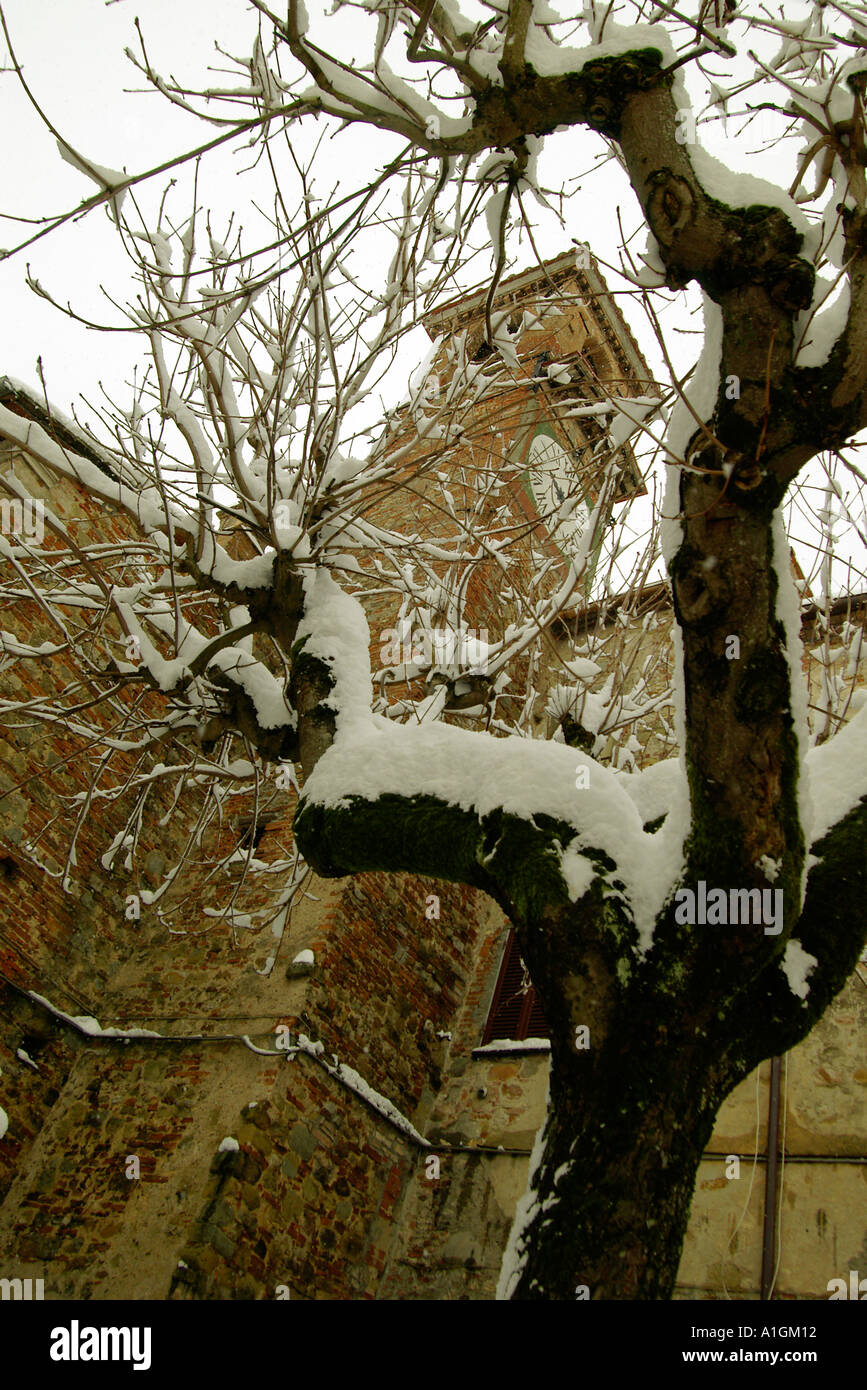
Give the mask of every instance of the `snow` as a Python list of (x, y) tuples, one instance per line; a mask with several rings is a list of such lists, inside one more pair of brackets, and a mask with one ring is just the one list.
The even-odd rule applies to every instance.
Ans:
[(551, 1047), (550, 1039), (534, 1038), (530, 1037), (522, 1040), (508, 1039), (496, 1039), (480, 1047), (473, 1049), (473, 1056), (476, 1057), (481, 1055), (516, 1052), (550, 1052)]
[(660, 408), (658, 398), (645, 396), (614, 398), (610, 401), (614, 414), (609, 426), (609, 436), (615, 448), (620, 448), (641, 426), (646, 417)]
[(807, 783), (813, 808), (812, 833), (806, 836), (808, 844), (815, 845), (832, 827), (846, 816), (867, 793), (867, 704), (864, 704), (847, 724), (823, 744), (808, 751), (805, 761), (805, 776), (801, 780)]
[(230, 1135), (222, 1139), (218, 1147), (218, 1152), (236, 1152), (240, 1150), (240, 1145), (238, 1140)]
[(798, 367), (820, 367), (826, 363), (835, 345), (847, 327), (851, 300), (851, 290), (848, 278), (841, 281), (825, 307), (817, 308), (829, 291), (828, 282), (817, 278), (813, 305), (796, 317), (794, 326), (796, 343), (804, 333), (805, 340), (797, 352), (796, 361)]
[[(643, 952), (650, 948), (654, 923), (672, 887), (680, 864), (680, 845), (672, 837), (675, 829), (666, 825), (658, 835), (645, 834), (638, 811), (616, 774), (578, 751), (558, 743), (512, 737), (502, 738), (440, 724), (398, 725), (368, 712), (364, 719), (355, 713), (349, 726), (339, 718), (336, 740), (320, 759), (305, 786), (305, 800), (329, 808), (348, 806), (351, 796), (373, 801), (384, 794), (430, 796), (483, 817), (500, 808), (529, 822), (539, 812), (561, 819), (575, 830), (564, 850), (570, 886), (577, 889), (588, 872), (578, 863), (583, 849), (603, 850), (617, 865), (616, 876), (624, 884)], [(576, 768), (586, 766), (589, 785), (576, 789)], [(361, 654), (342, 653), (343, 662), (361, 661)], [(366, 683), (369, 689), (369, 666), (365, 644)]]
[(544, 1153), (548, 1123), (554, 1117), (551, 1107), (549, 1083), (546, 1099), (546, 1116), (536, 1135), (529, 1165), (527, 1189), (517, 1205), (514, 1219), (502, 1261), (496, 1296), (497, 1301), (508, 1300), (520, 1276), (526, 1255), (522, 1239), (533, 1218), (538, 1206), (537, 1192), (534, 1186)]
[(507, 366), (515, 370), (519, 370), (520, 364), (516, 349), (516, 345), (520, 336), (520, 327), (513, 332), (508, 329), (508, 322), (511, 315), (509, 310), (491, 314), (491, 324), (493, 340), (493, 345), (500, 354)]
[(424, 387), (431, 372), (444, 339), (444, 334), (438, 334), (434, 338), (419, 364), (410, 374), (408, 394), (402, 397), (398, 404), (402, 407), (423, 393)]
[(4, 1137), (7, 1132), (9, 1123), (8, 1116), (5, 1110), (0, 1105), (0, 1140)]
[(234, 584), (240, 589), (269, 588), (273, 582), (274, 564), (277, 552), (269, 547), (262, 555), (246, 560), (233, 560), (217, 541), (214, 533), (207, 531), (204, 538), (203, 552), (198, 562), (200, 568), (204, 573), (212, 575), (219, 583), (227, 585)]
[[(24, 643), (14, 634), (0, 628), (0, 650), (10, 656), (39, 656), (56, 655), (65, 649), (65, 644), (56, 645), (46, 641), (36, 646), (31, 646)], [(1, 543), (6, 538), (0, 538)]]
[(649, 227), (647, 230), (645, 251), (638, 255), (644, 267), (637, 275), (630, 274), (628, 278), (632, 279), (636, 284), (649, 288), (658, 287), (666, 283), (667, 273), (660, 252), (659, 244)]
[(304, 1034), (299, 1034), (296, 1049), (317, 1058), (325, 1069), (384, 1117), (391, 1124), (423, 1147), (430, 1148), (430, 1144), (401, 1112), (384, 1096), (369, 1085), (354, 1068), (339, 1062), (335, 1055), (333, 1064), (323, 1060), (324, 1044), (320, 1042), (313, 1042)]
[(476, 182), (495, 181), (502, 176), (506, 169), (515, 162), (516, 156), (514, 151), (509, 150), (505, 151), (495, 151), (488, 155), (476, 172), (474, 177)]
[(297, 629), (296, 642), (307, 637), (304, 652), (328, 663), (336, 685), (327, 703), (335, 709), (338, 734), (369, 723), (373, 697), (369, 656), (370, 634), (364, 611), (358, 601), (344, 592), (325, 569), (318, 569), (304, 579), (304, 612)]
[(787, 978), (792, 993), (803, 1000), (805, 1004), (810, 988), (806, 978), (818, 963), (818, 959), (805, 951), (798, 940), (791, 938), (787, 943), (784, 958), (781, 962), (781, 967)]
[[(52, 423), (61, 426), (70, 436), (78, 441), (91, 452), (102, 458), (108, 467), (113, 467), (114, 463), (111, 454), (72, 417), (52, 403), (49, 412)], [(38, 384), (31, 383), (7, 373), (3, 373), (3, 378), (15, 392), (25, 397), (34, 405), (45, 412), (46, 408), (43, 388)]]
[(706, 423), (712, 416), (719, 391), (723, 336), (723, 321), (721, 308), (703, 292), (704, 342), (696, 367), (683, 393), (691, 405), (692, 411), (680, 397), (672, 411), (666, 438), (667, 451), (675, 458), (682, 458), (691, 437), (698, 427), (695, 417)]
[(228, 647), (213, 653), (209, 665), (220, 669), (238, 683), (250, 697), (254, 705), (258, 721), (262, 728), (276, 728), (291, 725), (294, 717), (286, 701), (284, 693), (284, 681), (273, 675), (263, 664), (237, 647)]
[[(790, 548), (781, 508), (777, 508), (773, 522), (773, 564), (777, 580), (776, 616), (783, 626), (786, 637), (785, 655), (789, 670), (790, 704), (800, 760), (809, 746), (809, 731), (807, 705), (807, 688), (802, 667), (802, 659), (800, 599), (792, 572)], [(814, 836), (813, 816), (814, 810), (808, 778), (801, 775), (798, 780), (798, 807), (800, 823), (808, 846), (812, 843)], [(806, 866), (802, 875), (802, 903), (806, 884)]]
[[(128, 175), (97, 164), (92, 161), (85, 161), (72, 150), (65, 142), (58, 138), (56, 144), (62, 159), (74, 168), (94, 181), (101, 192), (110, 191), (126, 181)], [(110, 199), (109, 205), (110, 215), (119, 226), (120, 213), (126, 190), (124, 190)]]
[(555, 10), (543, 0), (534, 0), (533, 13), (533, 22), (538, 25), (547, 25), (563, 23), (564, 16)]
[[(779, 185), (745, 172), (730, 169), (712, 155), (697, 141), (691, 141), (686, 148), (695, 173), (706, 193), (732, 208), (742, 208), (757, 205), (768, 206), (782, 210), (797, 231), (807, 237), (811, 231), (812, 225), (804, 212), (789, 194)], [(681, 68), (673, 75), (672, 96), (677, 110), (687, 112), (693, 109)]]
[(568, 385), (571, 381), (571, 373), (567, 364), (555, 362), (551, 362), (547, 368), (547, 374), (549, 379), (557, 384), (564, 385)]
[(489, 238), (495, 247), (499, 245), (502, 221), (508, 200), (508, 190), (502, 190), (495, 193), (488, 199), (485, 210), (485, 216)]
[[(157, 489), (145, 486), (144, 476), (134, 488), (110, 477), (94, 463), (57, 443), (37, 422), (23, 418), (4, 406), (0, 406), (0, 436), (17, 445), (63, 477), (80, 482), (91, 495), (123, 509), (135, 517), (147, 535), (167, 528), (166, 505)], [(168, 503), (168, 516), (171, 524), (192, 533), (198, 530), (194, 516), (173, 503)], [(126, 469), (131, 481), (135, 481), (131, 469)]]
[[(584, 405), (571, 409), (567, 412), (570, 417), (600, 416), (609, 415), (613, 417), (608, 426), (608, 433), (613, 447), (618, 450), (642, 425), (647, 416), (659, 410), (660, 403), (658, 398), (650, 396), (637, 396), (633, 397), (614, 397), (588, 405)], [(551, 376), (554, 363), (548, 370)]]
[[(245, 645), (225, 647), (212, 652), (207, 667), (221, 670), (247, 693), (254, 705), (259, 724), (264, 728), (275, 728), (291, 725), (295, 717), (285, 701), (283, 681), (275, 676), (246, 650), (246, 639), (241, 639)], [(116, 589), (113, 594), (114, 602), (130, 634), (137, 638), (142, 662), (162, 691), (169, 692), (176, 689), (194, 659), (207, 649), (208, 640), (186, 623), (177, 649), (183, 654), (173, 659), (164, 659), (145, 633), (132, 606), (121, 598), (122, 591)], [(166, 616), (153, 607), (146, 614), (154, 626), (165, 628), (167, 623), (159, 621)], [(273, 551), (269, 557), (261, 557), (273, 562)], [(168, 623), (170, 631), (175, 624)]]
[(315, 962), (315, 957), (313, 951), (309, 949), (304, 949), (297, 954), (293, 959), (292, 964), (297, 965), (302, 964), (313, 965)]
[[(299, 94), (301, 100), (316, 102), (338, 115), (353, 115), (360, 109), (365, 111), (378, 110), (386, 119), (405, 118), (407, 108), (412, 110), (423, 126), (427, 125), (435, 137), (463, 134), (471, 124), (471, 116), (458, 118), (445, 116), (416, 89), (394, 72), (382, 57), (376, 72), (383, 86), (376, 86), (362, 75), (363, 69), (357, 68), (351, 73), (318, 47), (315, 58), (331, 91), (314, 83)], [(474, 65), (478, 67), (480, 52), (473, 53)]]
[(33, 991), (27, 991), (29, 997), (46, 1008), (53, 1014), (69, 1023), (81, 1032), (93, 1037), (121, 1037), (125, 1038), (148, 1037), (157, 1038), (163, 1036), (152, 1030), (135, 1028), (131, 1029), (103, 1028), (93, 1016), (73, 1016), (53, 1005), (48, 999)]
[[(742, 208), (758, 205), (776, 208), (784, 212), (797, 231), (805, 235), (811, 230), (811, 224), (798, 204), (778, 185), (748, 173), (731, 170), (697, 143), (689, 145), (690, 158), (696, 174), (706, 193), (732, 208)], [(684, 92), (683, 109), (690, 107)]]
[(704, 329), (704, 342), (695, 370), (683, 393), (692, 409), (679, 397), (671, 413), (665, 444), (667, 453), (673, 461), (666, 466), (666, 486), (660, 526), (661, 544), (664, 558), (669, 565), (678, 551), (682, 538), (682, 525), (679, 519), (680, 503), (679, 493), (680, 469), (677, 463), (683, 459), (690, 439), (698, 428), (696, 417), (705, 424), (712, 416), (719, 391), (723, 338), (722, 311), (707, 295), (703, 293)]
[[(683, 535), (680, 495), (681, 460), (685, 454), (690, 439), (697, 428), (696, 416), (705, 423), (711, 419), (719, 391), (723, 340), (723, 322), (721, 309), (703, 293), (704, 341), (695, 370), (683, 393), (691, 408), (682, 397), (678, 399), (671, 413), (666, 438), (666, 452), (673, 461), (666, 464), (666, 481), (660, 523), (660, 543), (663, 556), (669, 569), (682, 543)], [(675, 734), (682, 751), (686, 744), (686, 716), (682, 637), (679, 625), (675, 622), (672, 626), (672, 639), (674, 648), (673, 691)], [(677, 819), (669, 817), (663, 829), (672, 834), (678, 829), (682, 837), (686, 833), (688, 810), (685, 798), (681, 801), (681, 813)]]
[(568, 888), (570, 898), (573, 902), (579, 900), (588, 890), (594, 881), (595, 870), (591, 861), (580, 854), (574, 841), (560, 853), (560, 869)]
[(579, 73), (587, 63), (607, 57), (615, 57), (643, 48), (657, 49), (661, 54), (663, 66), (673, 62), (675, 55), (670, 39), (661, 27), (650, 25), (621, 26), (606, 24), (604, 41), (582, 49), (576, 49), (552, 42), (540, 26), (539, 18), (535, 13), (528, 30), (525, 48), (525, 58), (540, 76), (549, 76)]
[(763, 873), (768, 882), (774, 883), (779, 876), (782, 869), (782, 859), (773, 859), (770, 855), (762, 854), (757, 861), (757, 866)]
[(634, 773), (621, 773), (617, 774), (630, 797), (636, 806), (644, 824), (657, 819), (685, 801), (688, 793), (685, 775), (679, 756), (656, 762)]
[(610, 413), (612, 407), (609, 401), (606, 400), (571, 409), (567, 412), (570, 417), (594, 417)]
[(253, 764), (248, 759), (238, 758), (229, 762), (226, 766), (225, 771), (232, 776), (238, 778), (248, 778), (255, 775), (255, 769)]
[(597, 676), (601, 674), (601, 668), (597, 663), (587, 658), (576, 656), (562, 662), (566, 671), (578, 681), (591, 681)]
[[(323, 476), (322, 487), (326, 488), (330, 485), (337, 487), (342, 484), (351, 482), (366, 468), (366, 459), (343, 455), (340, 451), (335, 450), (329, 459)], [(305, 556), (309, 554), (309, 535), (304, 534), (301, 538), (301, 542), (294, 547), (297, 555)]]

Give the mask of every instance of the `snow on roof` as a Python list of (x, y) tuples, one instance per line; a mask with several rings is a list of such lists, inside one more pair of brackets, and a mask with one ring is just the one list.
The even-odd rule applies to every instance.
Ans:
[[(587, 265), (579, 265), (576, 258), (577, 248), (573, 247), (552, 258), (545, 259), (500, 281), (495, 301), (497, 305), (518, 292), (523, 296), (536, 290), (550, 295), (553, 278), (565, 271), (574, 270), (577, 281), (584, 280), (592, 297), (595, 310), (602, 316), (625, 352), (638, 376), (649, 381), (653, 377), (642, 352), (595, 261), (590, 258)], [(475, 308), (481, 313), (489, 288), (489, 281), (483, 281), (428, 311), (420, 319), (431, 338), (444, 328), (443, 320)]]
[(158, 1038), (164, 1035), (152, 1030), (135, 1028), (129, 1029), (103, 1028), (93, 1016), (72, 1016), (51, 1003), (48, 999), (33, 991), (27, 991), (28, 997), (47, 1008), (51, 1013), (69, 1023), (80, 1032), (92, 1037), (110, 1037), (133, 1038), (151, 1037)]
[(48, 407), (36, 390), (25, 383), (4, 374), (0, 379), (0, 403), (16, 406), (69, 446), (99, 467), (102, 471), (114, 477), (114, 468), (110, 455), (72, 419), (52, 406)]

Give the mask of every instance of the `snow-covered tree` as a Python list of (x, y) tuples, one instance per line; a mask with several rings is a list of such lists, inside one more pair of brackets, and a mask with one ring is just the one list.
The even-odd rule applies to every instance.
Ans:
[[(787, 4), (785, 19), (759, 3), (591, 3), (561, 14), (542, 0), (338, 4), (329, 16), (293, 0), (278, 13), (257, 0), (258, 34), (235, 79), (198, 91), (156, 71), (144, 42), (130, 56), (163, 97), (247, 142), (245, 157), (273, 173), (269, 242), (249, 250), (168, 201), (150, 227), (137, 202), (142, 179), (98, 167), (61, 140), (63, 158), (92, 178), (136, 261), (141, 290), (128, 312), (151, 356), (128, 404), (104, 416), (102, 469), (8, 410), (0, 410), (0, 436), (134, 517), (145, 539), (135, 556), (76, 551), (56, 516), (45, 521), (67, 558), (59, 570), (34, 539), (2, 540), (8, 602), (36, 593), (100, 697), (5, 703), (5, 714), (68, 721), (115, 755), (133, 756), (122, 785), (141, 799), (155, 778), (184, 778), (218, 813), (225, 782), (257, 790), (280, 766), (301, 766), (295, 842), (320, 876), (394, 870), (455, 880), (488, 892), (506, 911), (552, 1030), (549, 1110), (504, 1266), (500, 1292), (515, 1298), (668, 1298), (673, 1287), (698, 1164), (722, 1100), (758, 1063), (803, 1039), (850, 975), (867, 936), (867, 711), (847, 711), (861, 632), (845, 628), (846, 677), (825, 623), (818, 736), (811, 748), (786, 518), (813, 517), (828, 608), (835, 524), (864, 539), (863, 480), (848, 447), (867, 423), (867, 201), (865, 125), (867, 18), (858, 5)], [(570, 404), (597, 421), (597, 492), (590, 507), (553, 463), (537, 494), (551, 533), (573, 524), (563, 562), (518, 585), (529, 540), (499, 496), (507, 464), (493, 447), (455, 487), (454, 464), (493, 398), (533, 367), (495, 298), (519, 231), (560, 210), (569, 235), (584, 212), (582, 131), (594, 132), (603, 156), (623, 168), (646, 226), (643, 255), (624, 247), (621, 269), (656, 328), (669, 377), (635, 404), (599, 389)], [(611, 709), (651, 715), (658, 703), (640, 677), (586, 700), (591, 650), (565, 658), (548, 697), (560, 738), (532, 737), (540, 657), (554, 618), (584, 600), (630, 430), (653, 477), (658, 450), (668, 484), (655, 502), (675, 615), (677, 756), (637, 771), (593, 759)], [(412, 656), (408, 698), (391, 705), (373, 689), (365, 607), (386, 593), (399, 621), (461, 626), (473, 571), (498, 565), (510, 595), (509, 621), (486, 649)], [(467, 265), (481, 253), (491, 265), (482, 348), (459, 339), (412, 380), (408, 399), (384, 425), (370, 418), (370, 393), (412, 322), (467, 280)], [(325, 130), (370, 128), (372, 161), (358, 185), (318, 198), (302, 140), (315, 121)], [(701, 291), (705, 343), (693, 372), (676, 371), (666, 324), (673, 302)], [(743, 140), (760, 122), (783, 182), (744, 172)], [(608, 532), (593, 582), (616, 587), (628, 538)], [(393, 256), (380, 278), (352, 257), (388, 234)], [(562, 189), (541, 186), (547, 138), (556, 139)], [(396, 524), (387, 504), (400, 491), (412, 497), (418, 524)], [(719, 123), (732, 127), (730, 168), (708, 151)], [(46, 658), (19, 637), (6, 644), (11, 663)], [(658, 405), (673, 401), (663, 441)], [(352, 55), (340, 29), (352, 17)]]

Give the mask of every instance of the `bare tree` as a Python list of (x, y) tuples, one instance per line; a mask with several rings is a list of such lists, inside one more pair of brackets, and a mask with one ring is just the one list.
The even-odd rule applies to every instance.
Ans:
[[(325, 877), (380, 870), (434, 875), (483, 889), (508, 913), (552, 1031), (549, 1111), (503, 1268), (501, 1294), (521, 1298), (668, 1298), (673, 1287), (698, 1164), (722, 1099), (754, 1066), (804, 1038), (851, 973), (866, 938), (867, 714), (846, 722), (861, 632), (845, 630), (849, 677), (835, 677), (830, 628), (834, 527), (840, 519), (863, 541), (862, 476), (848, 448), (867, 421), (865, 107), (867, 25), (858, 8), (817, 2), (792, 23), (757, 5), (588, 4), (574, 19), (522, 0), (470, 21), (452, 4), (350, 5), (370, 27), (368, 62), (338, 56), (337, 18), (310, 20), (297, 0), (278, 15), (258, 0), (259, 34), (236, 83), (194, 91), (154, 70), (144, 40), (133, 60), (162, 96), (247, 139), (273, 177), (272, 239), (251, 253), (210, 236), (203, 254), (196, 205), (175, 225), (166, 207), (151, 231), (136, 201), (139, 178), (113, 174), (64, 149), (97, 183), (135, 259), (142, 290), (130, 311), (151, 353), (131, 406), (108, 415), (107, 472), (55, 444), (40, 428), (0, 410), (1, 435), (135, 517), (147, 541), (119, 582), (57, 529), (71, 576), (50, 575), (46, 553), (32, 543), (8, 546), (7, 601), (37, 594), (96, 691), (92, 708), (12, 699), (3, 712), (71, 722), (117, 755), (117, 720), (133, 721), (135, 754), (161, 759), (124, 772), (123, 786), (142, 792), (153, 776), (247, 780), (254, 793), (275, 768), (299, 763), (304, 780), (294, 831), (306, 863)], [(384, 592), (406, 621), (460, 625), (474, 569), (508, 565), (533, 540), (498, 496), (506, 463), (489, 447), (455, 493), (454, 464), (489, 402), (532, 369), (495, 297), (511, 254), (512, 218), (530, 234), (529, 198), (551, 199), (534, 172), (542, 138), (564, 127), (588, 127), (627, 174), (648, 230), (642, 263), (624, 247), (622, 263), (672, 365), (659, 307), (690, 285), (704, 292), (705, 343), (694, 372), (647, 387), (637, 406), (601, 387), (570, 407), (602, 415), (596, 499), (567, 559), (513, 596), (508, 625), (483, 654), (411, 659), (406, 699), (374, 705), (365, 610)], [(609, 515), (628, 431), (645, 442), (648, 478), (662, 444), (657, 407), (675, 397), (663, 445), (668, 490), (656, 508), (675, 612), (678, 757), (618, 775), (592, 756), (606, 727), (655, 713), (645, 674), (622, 676), (602, 709), (587, 698), (588, 653), (567, 658), (548, 700), (560, 737), (529, 738), (545, 638), (556, 616), (586, 601), (592, 555)], [(419, 376), (401, 413), (370, 437), (365, 397), (408, 326), (456, 284), (479, 246), (493, 250), (482, 358), (460, 339), (437, 363), (438, 389)], [(357, 189), (315, 204), (309, 166), (294, 153), (294, 129), (314, 117), (388, 133), (389, 161)], [(818, 528), (826, 655), (816, 745), (811, 750), (798, 639), (799, 607), (784, 520), (799, 511)], [(702, 145), (702, 121), (766, 121), (782, 168), (793, 151), (785, 188), (722, 166)], [(372, 229), (393, 239), (392, 264), (376, 290), (352, 271), (351, 249)], [(411, 529), (384, 520), (394, 493), (410, 494), (423, 521)], [(617, 537), (608, 541), (596, 590), (624, 582)], [(570, 523), (576, 495), (549, 495), (548, 530)], [(71, 584), (99, 627), (67, 619)], [(639, 580), (654, 561), (653, 541), (635, 551)], [(128, 700), (120, 689), (160, 699), (162, 715)], [(816, 465), (826, 470), (819, 507), (812, 500)], [(14, 662), (45, 655), (17, 640)]]

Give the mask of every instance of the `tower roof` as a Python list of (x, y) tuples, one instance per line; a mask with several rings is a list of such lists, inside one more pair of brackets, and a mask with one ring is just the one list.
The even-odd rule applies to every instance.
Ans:
[[(502, 280), (498, 286), (494, 302), (499, 305), (510, 302), (519, 302), (560, 292), (567, 281), (574, 280), (578, 292), (591, 302), (598, 322), (609, 344), (621, 360), (626, 375), (634, 376), (644, 384), (653, 381), (650, 369), (600, 270), (586, 248), (570, 249)], [(420, 319), (430, 336), (457, 331), (462, 324), (472, 321), (483, 313), (489, 289), (488, 280), (426, 312)], [(587, 264), (579, 264), (578, 250)]]

